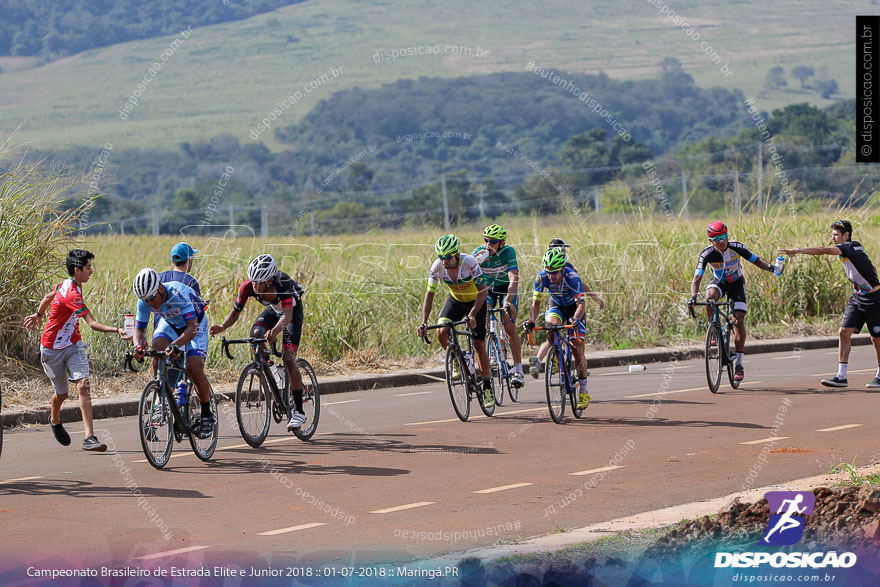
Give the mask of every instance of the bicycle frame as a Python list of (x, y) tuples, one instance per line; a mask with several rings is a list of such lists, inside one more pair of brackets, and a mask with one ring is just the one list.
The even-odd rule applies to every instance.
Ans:
[[(424, 335), (422, 337), (425, 342), (429, 344), (431, 342), (427, 335), (427, 331), (449, 327), (450, 336), (448, 342), (448, 346), (460, 350), (463, 355), (471, 354), (469, 355), (475, 358), (475, 351), (472, 340), (473, 335), (470, 331), (467, 320), (465, 319), (455, 322), (447, 322), (426, 327)], [(476, 363), (472, 366), (465, 361), (465, 371), (468, 378), (469, 386), (469, 393), (473, 390), (479, 389), (476, 377)], [(467, 347), (466, 352), (458, 342), (458, 335), (467, 338)], [(455, 326), (459, 326), (464, 325), (467, 330), (456, 330)]]
[[(574, 353), (572, 345), (567, 336), (560, 336), (560, 332), (573, 329), (573, 325), (555, 325), (549, 324), (542, 327), (536, 326), (527, 332), (528, 343), (534, 347), (536, 344), (531, 334), (536, 331), (547, 331), (549, 339), (550, 333), (554, 334), (550, 352), (556, 354), (559, 360), (559, 364), (570, 366), (574, 357)], [(571, 380), (570, 369), (565, 369), (564, 380), (566, 388), (566, 393), (570, 394), (574, 392), (574, 386)]]
[[(169, 403), (175, 429), (179, 424), (187, 434), (192, 432), (188, 415), (185, 413), (188, 408), (188, 403), (185, 407), (182, 414), (173, 392), (173, 386), (169, 386), (166, 374), (168, 370), (177, 371), (178, 375), (175, 381), (175, 386), (182, 376), (187, 382), (187, 388), (193, 387), (192, 393), (197, 393), (185, 369), (185, 361), (178, 358), (173, 361), (169, 361), (165, 351), (147, 350), (143, 352), (145, 358), (157, 358), (156, 373), (154, 379), (159, 385), (163, 395)], [(125, 353), (125, 364), (130, 372), (139, 373), (132, 363), (134, 356), (130, 350)]]
[[(278, 388), (275, 378), (271, 372), (267, 356), (270, 354), (280, 358), (283, 354), (277, 350), (274, 341), (271, 345), (271, 349), (265, 349), (262, 345), (267, 343), (267, 339), (263, 338), (250, 337), (246, 339), (226, 339), (221, 337), (221, 351), (231, 360), (235, 360), (229, 350), (229, 345), (234, 344), (250, 344), (253, 350), (254, 362), (259, 366), (265, 377), (271, 391), (278, 405), (285, 406), (288, 418), (291, 407), (286, 403), (280, 395), (284, 392)], [(287, 376), (289, 381), (290, 377), (288, 372)]]
[[(733, 322), (730, 316), (734, 303), (728, 300), (723, 302), (718, 301), (702, 302), (695, 302), (693, 306), (704, 306), (713, 308), (713, 315), (712, 322), (718, 325), (721, 331), (722, 339), (721, 341), (723, 353), (724, 365), (730, 360), (730, 334), (734, 327)], [(727, 308), (726, 312), (720, 308)]]
[[(497, 354), (500, 358), (502, 356), (501, 349), (502, 344), (506, 349), (510, 349), (509, 340), (504, 325), (503, 320), (499, 320), (495, 318), (495, 314), (505, 312), (504, 307), (489, 310), (489, 333), (496, 335), (495, 342)], [(503, 379), (509, 379), (511, 374), (507, 364), (506, 360), (501, 360), (499, 366)]]

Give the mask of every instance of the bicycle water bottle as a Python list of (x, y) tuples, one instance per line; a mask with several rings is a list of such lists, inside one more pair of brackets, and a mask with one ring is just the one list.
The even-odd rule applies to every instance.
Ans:
[(466, 363), (470, 373), (475, 373), (474, 358), (472, 353), (466, 353), (465, 356)]
[(286, 373), (285, 367), (282, 365), (276, 365), (272, 372), (279, 390), (283, 390)]
[(182, 407), (187, 405), (187, 386), (185, 381), (180, 381), (177, 385), (175, 392), (176, 401), (178, 406)]
[(784, 266), (785, 260), (784, 256), (781, 255), (777, 257), (775, 267), (773, 272), (775, 276), (779, 277), (782, 273)]

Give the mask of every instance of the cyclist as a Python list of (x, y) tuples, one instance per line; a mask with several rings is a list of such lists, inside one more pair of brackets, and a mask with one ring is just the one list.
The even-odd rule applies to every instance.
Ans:
[(55, 392), (50, 403), (50, 426), (57, 441), (64, 446), (69, 446), (71, 442), (70, 436), (61, 423), (61, 406), (68, 397), (68, 382), (76, 383), (85, 432), (85, 437), (82, 443), (82, 450), (101, 452), (106, 451), (108, 446), (98, 441), (94, 433), (92, 405), (90, 392), (89, 363), (86, 346), (82, 341), (79, 329), (79, 319), (83, 319), (91, 329), (100, 332), (117, 332), (123, 339), (127, 339), (123, 329), (111, 327), (98, 322), (84, 303), (82, 287), (90, 278), (94, 270), (91, 260), (95, 258), (94, 253), (81, 249), (73, 249), (68, 252), (65, 263), (69, 278), (59, 284), (41, 300), (37, 312), (24, 318), (24, 326), (31, 330), (41, 325), (45, 312), (49, 308), (49, 319), (40, 339), (40, 356), (44, 371), (51, 380)]
[[(491, 386), (491, 374), (485, 341), (486, 335), (487, 312), (485, 302), (488, 292), (480, 265), (472, 255), (460, 253), (460, 241), (452, 234), (443, 235), (435, 244), (434, 249), (438, 257), (431, 266), (422, 311), (422, 322), (418, 328), (418, 336), (424, 336), (435, 296), (441, 281), (446, 285), (450, 292), (441, 311), (438, 323), (451, 323), (466, 317), (473, 335), (473, 343), (476, 350), (477, 365), (482, 378), (483, 394), (483, 405), (488, 408), (494, 406), (495, 402)], [(444, 349), (448, 346), (449, 326), (438, 330), (438, 340)]]
[(852, 240), (852, 224), (845, 220), (837, 220), (831, 226), (834, 246), (780, 249), (780, 253), (793, 257), (797, 254), (818, 255), (837, 255), (847, 277), (853, 285), (854, 291), (849, 300), (839, 331), (839, 358), (838, 373), (830, 379), (824, 379), (820, 382), (827, 387), (848, 387), (847, 370), (850, 351), (852, 334), (860, 332), (863, 325), (867, 323), (869, 333), (877, 355), (878, 369), (874, 377), (865, 387), (870, 388), (880, 388), (880, 283), (875, 268), (859, 242)]
[(274, 257), (269, 254), (261, 254), (252, 260), (247, 269), (247, 280), (240, 286), (232, 309), (221, 324), (211, 326), (209, 331), (211, 336), (224, 332), (237, 322), (248, 299), (252, 297), (266, 307), (251, 326), (251, 337), (265, 337), (270, 344), (282, 333), (282, 360), (288, 375), (294, 404), (292, 413), (288, 405), (288, 432), (301, 427), (306, 421), (303, 405), (303, 383), (301, 374), (296, 364), (296, 358), (300, 342), (304, 315), (302, 302), (303, 290), (299, 283), (278, 268)]
[[(530, 311), (530, 318), (522, 325), (527, 331), (535, 327), (535, 323), (542, 301), (549, 291), (550, 300), (545, 315), (546, 324), (560, 325), (567, 320), (575, 328), (569, 336), (573, 343), (576, 367), (579, 380), (578, 409), (586, 409), (590, 401), (587, 385), (587, 363), (584, 353), (584, 339), (587, 331), (582, 320), (585, 313), (585, 295), (590, 295), (599, 305), (600, 309), (604, 309), (604, 300), (583, 283), (579, 275), (573, 268), (566, 266), (567, 260), (564, 248), (556, 247), (545, 252), (542, 261), (543, 269), (537, 276), (534, 283), (534, 298)], [(554, 334), (549, 332), (548, 338)]]
[(141, 360), (146, 349), (146, 331), (151, 313), (161, 318), (154, 326), (151, 345), (154, 350), (165, 351), (168, 358), (174, 358), (182, 347), (185, 351), (185, 367), (196, 389), (201, 405), (201, 422), (197, 435), (201, 438), (207, 438), (213, 435), (216, 423), (210, 406), (210, 385), (205, 372), (208, 333), (204, 316), (199, 314), (186, 292), (173, 282), (162, 283), (157, 273), (152, 268), (144, 268), (136, 275), (133, 285), (134, 293), (139, 300), (135, 320), (134, 342), (136, 359)]
[[(545, 358), (549, 351), (550, 347), (549, 341), (545, 340), (540, 346), (536, 356), (531, 358), (529, 371), (533, 378), (537, 379), (543, 370), (542, 362)], [(570, 247), (562, 238), (553, 238), (548, 245), (548, 250), (556, 248), (560, 249), (565, 253), (567, 258), (567, 253), (566, 249)], [(565, 266), (574, 269), (574, 266), (567, 260)]]
[[(740, 381), (744, 380), (743, 354), (746, 337), (745, 316), (747, 309), (747, 300), (745, 284), (740, 258), (744, 258), (761, 269), (773, 272), (774, 267), (750, 251), (741, 243), (728, 240), (728, 228), (723, 222), (714, 221), (707, 227), (707, 234), (711, 242), (700, 254), (691, 286), (691, 297), (688, 302), (688, 309), (692, 312), (701, 280), (707, 264), (712, 266), (713, 277), (707, 287), (705, 295), (707, 301), (716, 301), (725, 295), (733, 302), (736, 358), (734, 380)], [(713, 316), (713, 309), (707, 305), (706, 310), (707, 319), (711, 321)]]
[(518, 293), (519, 273), (515, 250), (511, 246), (506, 244), (507, 231), (497, 223), (484, 228), (483, 235), (485, 244), (474, 249), (473, 255), (479, 262), (488, 287), (487, 302), (491, 309), (501, 303), (506, 311), (502, 316), (502, 322), (509, 341), (514, 361), (514, 372), (511, 376), (511, 385), (517, 388), (524, 386), (524, 380), (521, 356), (521, 341), (517, 331), (515, 320), (518, 309)]

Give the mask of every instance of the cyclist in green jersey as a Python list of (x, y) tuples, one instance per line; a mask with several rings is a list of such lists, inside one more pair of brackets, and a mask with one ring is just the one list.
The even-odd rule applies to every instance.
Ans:
[(524, 379), (521, 355), (521, 340), (517, 331), (515, 322), (518, 309), (518, 295), (519, 273), (515, 250), (511, 246), (506, 244), (507, 231), (497, 223), (484, 228), (483, 234), (485, 245), (474, 248), (473, 255), (479, 262), (488, 287), (487, 303), (491, 309), (501, 303), (506, 311), (503, 315), (503, 325), (509, 341), (514, 361), (514, 371), (509, 382), (518, 389), (524, 385)]
[[(460, 253), (460, 242), (454, 235), (449, 234), (439, 238), (434, 247), (437, 258), (431, 266), (422, 312), (422, 322), (418, 328), (419, 337), (425, 334), (435, 295), (441, 280), (450, 292), (440, 315), (439, 323), (449, 323), (458, 321), (466, 317), (473, 335), (473, 342), (476, 352), (477, 365), (483, 381), (483, 402), (487, 408), (495, 405), (491, 384), (491, 376), (489, 360), (485, 341), (486, 337), (487, 313), (485, 302), (488, 290), (479, 264), (473, 256)], [(447, 347), (449, 335), (449, 327), (438, 329), (438, 339), (443, 349)]]

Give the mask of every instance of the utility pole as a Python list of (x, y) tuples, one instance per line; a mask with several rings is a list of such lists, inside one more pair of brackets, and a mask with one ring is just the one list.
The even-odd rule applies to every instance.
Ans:
[(758, 142), (757, 147), (758, 172), (757, 183), (757, 205), (759, 214), (763, 215), (763, 162), (763, 146), (761, 142)]
[(268, 238), (268, 233), (269, 229), (268, 208), (264, 203), (261, 207), (261, 234), (262, 238)]
[(686, 221), (689, 219), (688, 206), (688, 197), (686, 177), (685, 173), (682, 169), (681, 175), (682, 185), (682, 195), (683, 203), (682, 205), (683, 215)]
[(152, 232), (153, 236), (159, 236), (159, 211), (154, 207), (152, 210)]
[(444, 172), (441, 176), (441, 188), (443, 205), (444, 217), (444, 226), (446, 231), (448, 232), (450, 228), (449, 212), (448, 199), (446, 185), (446, 178)]
[(738, 216), (741, 212), (741, 198), (740, 187), (738, 179), (738, 172), (734, 172), (735, 188), (735, 210)]
[(310, 221), (311, 235), (314, 237), (316, 234), (316, 225), (313, 211), (309, 213)]

